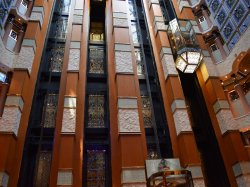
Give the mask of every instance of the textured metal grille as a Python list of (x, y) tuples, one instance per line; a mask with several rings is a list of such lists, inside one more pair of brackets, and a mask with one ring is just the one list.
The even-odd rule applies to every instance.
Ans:
[(67, 31), (68, 20), (63, 18), (58, 18), (57, 20), (53, 21), (50, 33), (50, 37), (60, 39), (66, 39)]
[(37, 160), (38, 158), (37, 165), (36, 178), (35, 183), (35, 187), (48, 187), (49, 185), (50, 168), (51, 160), (51, 152), (45, 151), (47, 152), (40, 152), (38, 155)]
[(150, 100), (148, 96), (143, 96), (141, 97), (142, 103), (142, 111), (144, 123), (144, 127), (147, 128), (151, 128), (152, 126), (152, 116), (151, 105)]
[(65, 48), (58, 46), (58, 48), (52, 48), (51, 51), (50, 60), (49, 58), (50, 62), (50, 71), (55, 72), (60, 72), (62, 71), (63, 61), (64, 53), (64, 49)]
[(91, 128), (100, 128), (104, 127), (104, 95), (89, 95), (88, 100), (88, 127)]
[(136, 50), (135, 53), (136, 58), (137, 70), (137, 74), (140, 75), (144, 75), (145, 73), (145, 69), (142, 59), (142, 54), (140, 50)]
[(87, 150), (87, 187), (105, 187), (105, 158), (106, 150)]
[(44, 128), (51, 128), (55, 127), (55, 122), (57, 106), (58, 96), (57, 94), (48, 94), (46, 97), (44, 107), (43, 125)]
[(89, 73), (103, 74), (104, 72), (104, 49), (102, 48), (91, 48), (89, 51)]

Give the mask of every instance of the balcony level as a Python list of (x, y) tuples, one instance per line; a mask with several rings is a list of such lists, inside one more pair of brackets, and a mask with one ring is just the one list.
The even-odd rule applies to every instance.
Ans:
[(196, 8), (196, 10), (200, 8), (200, 6), (202, 6), (204, 4), (205, 0), (188, 0), (189, 4), (191, 7), (191, 8), (195, 10)]
[(11, 7), (10, 13), (16, 15), (17, 15), (23, 19), (26, 20), (28, 20), (31, 14), (34, 2), (35, 1), (19, 0), (14, 0)]
[(211, 35), (212, 32), (218, 29), (216, 25), (215, 23), (214, 25), (214, 20), (210, 12), (206, 6), (202, 5), (199, 9), (195, 9), (194, 11), (194, 15), (195, 15), (198, 26), (200, 29), (202, 34), (207, 36)]

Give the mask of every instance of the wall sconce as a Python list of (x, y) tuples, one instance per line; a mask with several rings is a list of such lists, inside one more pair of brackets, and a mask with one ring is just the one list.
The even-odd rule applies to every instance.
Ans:
[(185, 73), (194, 73), (195, 71), (199, 66), (203, 58), (203, 55), (199, 46), (197, 42), (194, 30), (193, 30), (191, 22), (186, 20), (181, 20), (177, 21), (177, 19), (175, 19), (169, 22), (168, 33), (172, 50), (177, 57), (175, 63), (177, 68), (181, 71)]

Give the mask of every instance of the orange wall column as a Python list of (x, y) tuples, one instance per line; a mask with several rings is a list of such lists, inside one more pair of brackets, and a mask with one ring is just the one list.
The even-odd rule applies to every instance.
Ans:
[[(83, 130), (85, 87), (86, 65), (86, 48), (88, 40), (87, 33), (88, 27), (82, 27), (84, 18), (88, 20), (89, 15), (88, 14), (89, 6), (85, 6), (84, 0), (79, 0), (75, 1), (71, 1), (70, 12), (68, 23), (68, 33), (65, 45), (64, 61), (60, 84), (58, 108), (57, 113), (55, 139), (54, 143), (50, 179), (50, 186), (82, 186), (82, 182), (83, 142)], [(84, 9), (86, 10), (84, 15)]]
[(171, 139), (174, 155), (174, 157), (179, 157), (182, 167), (183, 167), (191, 171), (193, 176), (195, 186), (196, 185), (204, 185), (203, 175), (201, 168), (201, 163), (195, 141), (191, 126), (191, 121), (188, 113), (188, 109), (186, 105), (185, 98), (182, 89), (181, 83), (175, 65), (167, 34), (167, 25), (165, 25), (163, 15), (158, 1), (149, 1), (151, 2), (144, 1), (144, 5), (146, 8), (146, 14), (148, 21), (151, 38), (152, 43), (159, 77), (160, 81), (164, 100), (165, 104), (165, 109), (167, 113), (168, 124), (170, 132)]
[(145, 170), (146, 148), (146, 143), (141, 108), (141, 104), (139, 87), (139, 83), (137, 78), (135, 58), (133, 49), (131, 45), (131, 38), (127, 18), (128, 14), (127, 1), (112, 0), (113, 24), (114, 48), (114, 68), (113, 72), (109, 72), (109, 74), (115, 74), (115, 83), (117, 90), (117, 98), (113, 98), (116, 102), (117, 113), (118, 127), (117, 131), (118, 135), (118, 140), (120, 145), (121, 155), (120, 154), (121, 163), (120, 174), (121, 182), (120, 186), (126, 187), (138, 185), (142, 186), (146, 186)]
[(14, 157), (16, 153), (16, 147), (18, 142), (18, 138), (20, 129), (20, 123), (24, 105), (25, 90), (23, 89), (26, 87), (29, 80), (29, 76), (28, 71), (18, 70), (14, 71), (7, 98), (6, 97), (5, 105), (2, 117), (0, 120), (0, 143), (1, 147), (0, 166), (0, 186), (9, 184), (9, 180), (13, 180), (13, 163)]
[(0, 183), (0, 186), (5, 185), (11, 187), (16, 187), (18, 183), (20, 169), (21, 165), (23, 150), (29, 118), (32, 102), (39, 66), (46, 34), (48, 26), (49, 18), (53, 4), (53, 0), (49, 1), (36, 1), (35, 4), (40, 6), (43, 12), (41, 16), (31, 18), (27, 25), (27, 27), (20, 51), (12, 66), (14, 69), (9, 91), (5, 104), (4, 112), (2, 117), (0, 120), (0, 148), (1, 152), (0, 171), (0, 181), (5, 183)]
[[(198, 79), (200, 83), (209, 113), (215, 133), (226, 169), (229, 180), (231, 186), (236, 186), (242, 184), (246, 185), (249, 178), (250, 168), (245, 166), (250, 164), (248, 155), (245, 149), (238, 130), (238, 125), (234, 119), (229, 106), (227, 99), (220, 82), (216, 68), (212, 61), (207, 49), (206, 44), (199, 33), (201, 32), (197, 30), (193, 24), (194, 29), (197, 35), (196, 37), (203, 52), (204, 57), (203, 62), (197, 72)], [(190, 11), (186, 11), (191, 8), (186, 8), (181, 11), (177, 4), (177, 1), (174, 1), (174, 5), (179, 18), (183, 18), (194, 19), (194, 17)]]

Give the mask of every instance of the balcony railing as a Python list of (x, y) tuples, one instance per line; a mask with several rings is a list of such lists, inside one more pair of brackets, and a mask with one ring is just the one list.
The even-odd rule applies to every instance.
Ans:
[(195, 186), (193, 184), (191, 172), (187, 170), (169, 170), (165, 171), (162, 171), (152, 174), (150, 178), (148, 179), (147, 186), (150, 187), (167, 187), (182, 186), (191, 187)]

